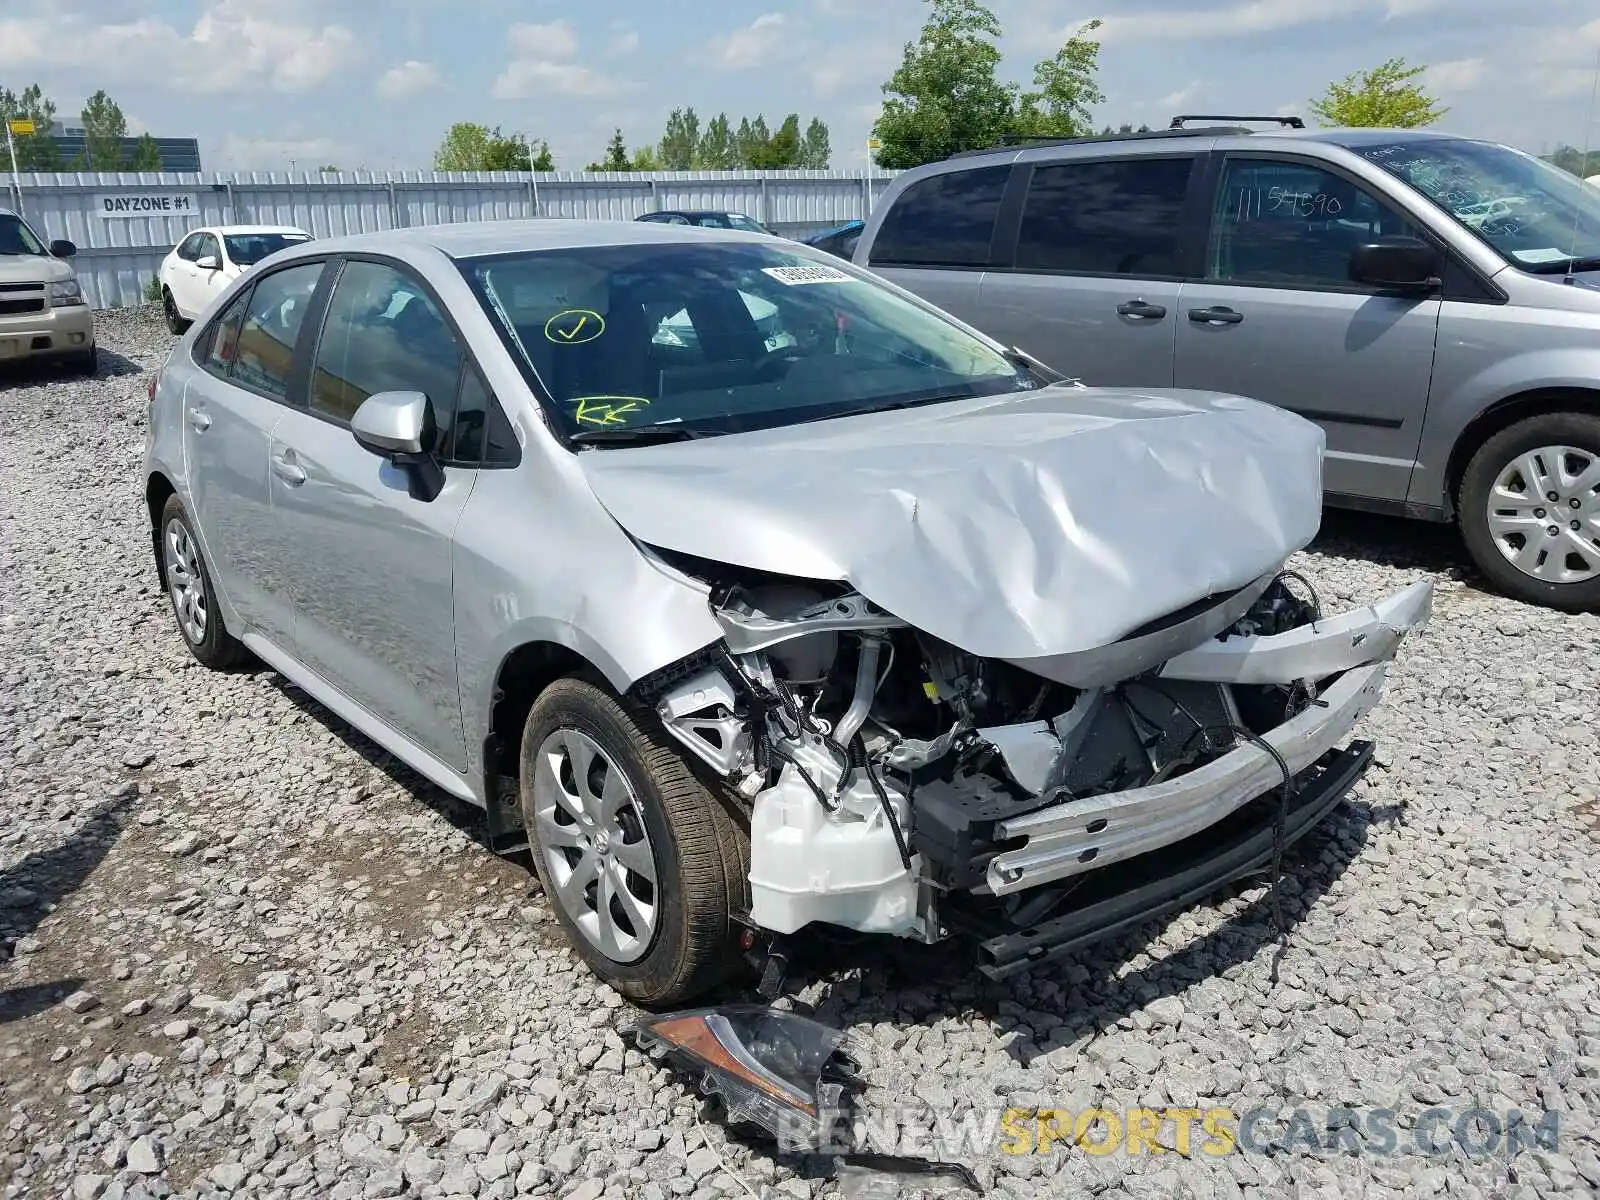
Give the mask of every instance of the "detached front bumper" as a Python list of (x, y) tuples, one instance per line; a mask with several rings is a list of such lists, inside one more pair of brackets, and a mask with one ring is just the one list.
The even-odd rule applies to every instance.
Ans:
[[(1168, 782), (1072, 800), (998, 822), (995, 841), (1009, 846), (988, 862), (983, 889), (998, 897), (1081, 875), (1173, 845), (1219, 822), (1282, 782), (1282, 770), (1272, 756), (1256, 744), (1245, 744)], [(1405, 633), (1426, 621), (1431, 611), (1432, 583), (1423, 581), (1375, 605), (1274, 636), (1224, 638), (1170, 660), (1159, 674), (1166, 679), (1258, 684), (1335, 678), (1321, 691), (1313, 705), (1262, 736), (1296, 776), (1335, 750), (1381, 697), (1389, 663)]]

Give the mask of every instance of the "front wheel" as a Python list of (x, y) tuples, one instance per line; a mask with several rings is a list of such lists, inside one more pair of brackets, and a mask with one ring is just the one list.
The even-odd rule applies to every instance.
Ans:
[(647, 710), (621, 702), (593, 682), (569, 677), (552, 683), (531, 707), (523, 733), (520, 776), (521, 807), (538, 876), (566, 936), (593, 972), (627, 998), (650, 1008), (679, 1004), (722, 982), (741, 965), (733, 910), (747, 906), (748, 832), (737, 820), (729, 800), (708, 790), (667, 743)]
[(1491, 436), (1473, 456), (1463, 476), (1458, 499), (1458, 520), (1463, 538), (1478, 567), (1501, 590), (1514, 598), (1566, 611), (1600, 611), (1600, 416), (1575, 412), (1552, 412), (1525, 419)]

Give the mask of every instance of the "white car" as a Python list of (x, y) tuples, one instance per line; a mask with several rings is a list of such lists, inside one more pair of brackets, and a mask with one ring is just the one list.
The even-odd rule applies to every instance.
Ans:
[(213, 299), (227, 290), (229, 284), (267, 256), (285, 247), (312, 240), (312, 234), (290, 226), (239, 225), (200, 228), (192, 231), (164, 258), (159, 273), (163, 309), (168, 328), (179, 335), (210, 306)]

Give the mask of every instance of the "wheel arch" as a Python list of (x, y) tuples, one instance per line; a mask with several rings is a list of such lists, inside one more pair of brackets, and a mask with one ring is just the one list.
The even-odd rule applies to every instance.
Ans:
[(1456, 439), (1447, 462), (1445, 500), (1448, 516), (1453, 519), (1457, 515), (1460, 489), (1468, 466), (1472, 458), (1488, 439), (1522, 420), (1547, 413), (1573, 411), (1600, 416), (1600, 389), (1558, 387), (1533, 389), (1506, 397), (1493, 403), (1477, 414)]
[(483, 770), (487, 794), (492, 794), (494, 780), (500, 776), (516, 777), (524, 722), (535, 700), (544, 689), (561, 677), (580, 676), (613, 690), (604, 672), (579, 651), (562, 643), (544, 640), (522, 642), (506, 653), (497, 668), (490, 695), (489, 719), (483, 747)]
[(168, 499), (176, 493), (176, 486), (162, 471), (153, 471), (147, 478), (145, 489), (145, 502), (149, 520), (152, 552), (158, 581), (164, 589), (166, 584), (161, 541), (161, 516)]

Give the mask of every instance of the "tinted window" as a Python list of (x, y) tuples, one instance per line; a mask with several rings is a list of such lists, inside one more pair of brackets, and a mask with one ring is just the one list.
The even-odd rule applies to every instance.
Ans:
[(419, 391), (429, 395), (441, 425), (448, 420), (460, 373), (461, 353), (456, 337), (420, 284), (393, 268), (377, 263), (351, 262), (346, 265), (332, 294), (316, 356), (310, 399), (311, 410), (347, 423), (368, 396), (382, 391)]
[(476, 369), (469, 364), (463, 371), (459, 396), (451, 424), (440, 431), (440, 455), (446, 462), (469, 466), (500, 466), (516, 464), (520, 456), (519, 448), (508, 420)]
[(1162, 276), (1178, 274), (1180, 229), (1183, 204), (1194, 158), (1180, 158), (1073, 163), (1038, 167), (1034, 171), (1024, 209), (1016, 257), (1018, 269), (1117, 275)]
[(1207, 261), (1207, 277), (1218, 280), (1306, 286), (1351, 286), (1348, 266), (1355, 247), (1382, 236), (1419, 236), (1416, 228), (1349, 180), (1310, 164), (1240, 158), (1227, 161), (1216, 200)]
[(912, 185), (891, 205), (870, 251), (872, 264), (979, 266), (987, 263), (1009, 165), (937, 174)]
[(198, 248), (202, 235), (195, 233), (185, 238), (176, 249), (177, 256), (191, 262), (199, 256)]
[(262, 279), (251, 292), (244, 321), (238, 337), (237, 352), (231, 374), (232, 380), (277, 399), (285, 399), (295, 343), (322, 269), (322, 263), (309, 263), (276, 272)]
[(283, 248), (310, 240), (308, 236), (283, 233), (256, 233), (258, 234), (227, 235), (225, 239), (228, 256), (235, 264), (243, 266), (254, 265), (269, 255)]
[(215, 236), (207, 234), (201, 234), (196, 245), (196, 259), (208, 256), (220, 256), (218, 240)]
[(196, 343), (197, 359), (206, 370), (226, 379), (237, 356), (239, 333), (250, 294), (248, 289), (239, 295), (211, 325)]
[(0, 254), (13, 255), (46, 255), (46, 249), (33, 232), (19, 217), (9, 214), (0, 214)]

